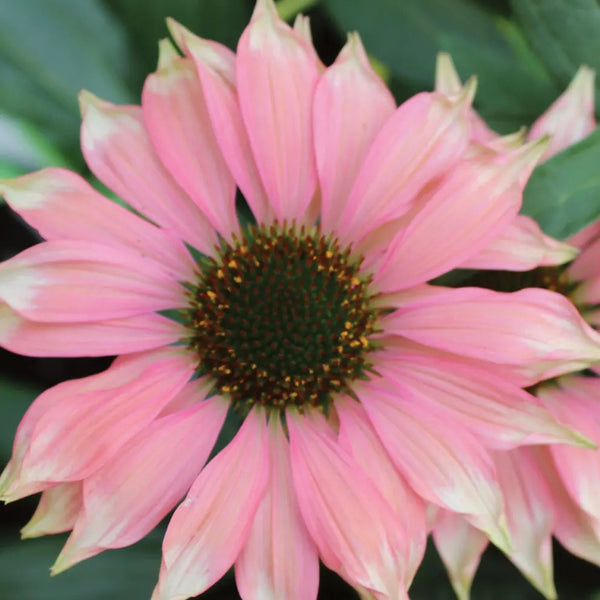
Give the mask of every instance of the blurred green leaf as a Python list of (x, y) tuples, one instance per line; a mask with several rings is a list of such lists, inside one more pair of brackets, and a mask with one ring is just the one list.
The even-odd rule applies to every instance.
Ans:
[(525, 189), (522, 213), (533, 217), (546, 233), (560, 239), (565, 239), (598, 218), (600, 212), (600, 128), (577, 144), (573, 145), (536, 168), (531, 176)]
[(106, 552), (86, 561), (55, 577), (50, 578), (48, 569), (54, 561), (66, 539), (64, 535), (9, 543), (4, 540), (0, 550), (0, 597), (4, 600), (105, 600), (125, 599), (130, 600), (148, 600), (157, 578), (160, 562), (160, 539), (163, 532), (155, 532), (142, 541), (126, 549)]
[(41, 392), (37, 388), (5, 377), (0, 377), (0, 464), (7, 462), (11, 453), (13, 440), (16, 429), (19, 422), (28, 407), (35, 398)]
[(200, 36), (216, 40), (234, 48), (240, 35), (250, 18), (253, 2), (246, 0), (171, 0), (167, 3), (163, 0), (104, 0), (104, 4), (112, 10), (114, 15), (120, 19), (131, 38), (132, 44), (136, 49), (138, 73), (135, 84), (140, 90), (145, 76), (156, 69), (159, 39), (167, 37), (168, 33), (165, 22), (166, 17), (172, 17)]
[[(533, 48), (564, 89), (580, 65), (585, 64), (600, 73), (600, 7), (597, 0), (510, 0), (513, 8)], [(600, 93), (597, 93), (596, 107), (600, 112)], [(600, 92), (600, 82), (597, 80), (596, 90)]]
[(129, 101), (133, 96), (128, 88), (129, 64), (126, 41), (120, 26), (97, 0), (78, 2), (70, 0), (23, 0), (19, 2), (2, 2), (0, 25), (0, 111), (27, 119), (41, 128), (41, 132), (65, 147), (76, 148), (78, 144), (79, 113), (76, 94), (84, 87), (115, 102)]
[(552, 81), (542, 65), (521, 41), (514, 25), (486, 11), (481, 5), (469, 0), (456, 0), (450, 3), (445, 0), (356, 0), (351, 3), (340, 0), (325, 0), (325, 5), (341, 29), (359, 31), (369, 52), (385, 63), (395, 75), (418, 90), (433, 88), (436, 53), (446, 51), (451, 54), (462, 77), (477, 75), (479, 82), (476, 104), (482, 115), (503, 132), (508, 132), (530, 123), (554, 100), (560, 90)]

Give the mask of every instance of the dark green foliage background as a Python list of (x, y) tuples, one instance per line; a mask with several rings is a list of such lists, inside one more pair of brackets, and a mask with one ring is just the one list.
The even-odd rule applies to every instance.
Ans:
[[(212, 37), (233, 47), (252, 11), (253, 0), (0, 0), (0, 176), (12, 176), (49, 165), (67, 166), (89, 176), (78, 147), (79, 117), (76, 94), (83, 87), (113, 102), (137, 102), (146, 74), (155, 69), (157, 40), (167, 35), (163, 19), (170, 15), (204, 37)], [(600, 6), (596, 0), (313, 0), (309, 11), (316, 45), (326, 63), (331, 62), (345, 40), (345, 31), (358, 29), (370, 54), (389, 69), (391, 87), (399, 101), (418, 91), (432, 89), (436, 52), (450, 51), (463, 78), (478, 74), (477, 108), (493, 127), (506, 134), (534, 121), (566, 86), (580, 63), (600, 70)], [(33, 498), (0, 509), (0, 600), (148, 600), (158, 569), (163, 526), (134, 547), (98, 556), (53, 579), (47, 572), (65, 536), (20, 542), (18, 532), (36, 506)], [(535, 217), (547, 232), (564, 239), (600, 215), (600, 135), (596, 133), (536, 169), (526, 190), (524, 212)], [(107, 360), (42, 360), (21, 358), (0, 350), (0, 463), (7, 462), (17, 422), (38, 392), (59, 381), (96, 372), (108, 364)], [(541, 597), (497, 551), (488, 550), (473, 588), (473, 600), (534, 600)], [(600, 570), (556, 548), (557, 587), (562, 600), (600, 600)], [(412, 600), (444, 600), (454, 598), (441, 565), (431, 548), (412, 588)], [(4, 206), (0, 206), (0, 259), (5, 259), (38, 240), (32, 232)], [(323, 569), (320, 600), (354, 598), (354, 593), (337, 577)], [(238, 599), (231, 573), (202, 598)]]

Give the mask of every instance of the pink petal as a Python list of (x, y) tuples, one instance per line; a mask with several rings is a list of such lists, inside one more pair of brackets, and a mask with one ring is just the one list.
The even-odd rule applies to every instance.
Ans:
[(516, 215), (522, 202), (522, 196), (518, 181), (522, 173), (531, 169), (539, 157), (545, 143), (536, 142), (531, 146), (508, 155), (492, 158), (465, 160), (456, 166), (431, 193), (430, 197), (408, 225), (396, 235), (388, 250), (386, 258), (375, 276), (375, 284), (383, 291), (393, 291), (422, 283), (456, 267), (491, 242), (509, 223)]
[(433, 538), (437, 550), (447, 571), (453, 588), (459, 600), (469, 600), (471, 585), (483, 553), (488, 544), (488, 539), (481, 531), (470, 525), (463, 515), (447, 511), (440, 510), (433, 531)]
[[(213, 447), (226, 415), (228, 405), (220, 397), (203, 402), (203, 393), (195, 381), (188, 384), (180, 394), (194, 398), (196, 405), (155, 420), (133, 437), (99, 470), (84, 481), (83, 492), (84, 507), (71, 535), (52, 569), (55, 574), (108, 548), (120, 548), (134, 543), (149, 533), (183, 497), (203, 467)], [(185, 449), (184, 459), (179, 449)]]
[(474, 92), (473, 86), (454, 104), (438, 94), (422, 93), (403, 103), (381, 128), (365, 157), (361, 168), (357, 176), (340, 222), (336, 224), (336, 230), (342, 234), (345, 240), (354, 241), (383, 224), (402, 215), (407, 211), (419, 189), (449, 169), (460, 157), (468, 144), (468, 127), (464, 114)]
[(15, 257), (0, 264), (0, 298), (27, 319), (45, 322), (75, 322), (98, 321), (128, 317), (161, 310), (178, 308), (186, 303), (184, 289), (159, 265), (125, 249), (88, 242), (67, 240), (59, 240), (42, 243), (27, 249)]
[(158, 70), (146, 79), (142, 96), (142, 103), (144, 122), (153, 145), (159, 157), (178, 183), (196, 203), (204, 215), (221, 235), (228, 239), (238, 228), (235, 210), (235, 184), (222, 156), (215, 138), (201, 85), (191, 60), (177, 57), (162, 46)]
[(152, 258), (164, 265), (181, 279), (189, 280), (194, 270), (194, 264), (183, 244), (174, 241), (164, 232), (99, 194), (80, 176), (63, 169), (50, 168), (10, 180), (0, 180), (0, 190), (9, 205), (44, 237), (49, 240), (83, 240), (133, 250), (146, 258)]
[(157, 314), (148, 314), (99, 322), (77, 323), (44, 323), (31, 321), (24, 318), (7, 305), (0, 302), (0, 346), (13, 352), (28, 356), (52, 357), (105, 356), (130, 353), (153, 349), (179, 341), (185, 335), (185, 331), (178, 323)]
[(524, 215), (517, 215), (506, 228), (478, 253), (468, 258), (460, 267), (472, 269), (493, 269), (513, 271), (526, 271), (540, 266), (557, 265), (566, 263), (574, 259), (578, 253), (577, 248), (545, 235), (534, 220)]
[(248, 416), (233, 441), (205, 467), (192, 487), (186, 499), (176, 510), (170, 522), (163, 542), (163, 565), (158, 585), (153, 598), (160, 600), (177, 600), (200, 594), (218, 580), (234, 562), (248, 538), (255, 513), (265, 492), (269, 477), (269, 456), (264, 414), (254, 409)]
[[(579, 430), (596, 444), (600, 444), (600, 381), (597, 377), (591, 378), (575, 376), (570, 378), (562, 378), (559, 382), (559, 386), (541, 386), (538, 393), (545, 405), (549, 407), (561, 421)], [(600, 457), (597, 449), (556, 446), (551, 449), (557, 469), (567, 490), (578, 505), (585, 511), (600, 521)]]
[[(464, 89), (451, 57), (447, 52), (438, 52), (436, 61), (435, 82), (435, 91), (439, 92), (450, 99), (455, 99), (460, 96)], [(473, 108), (468, 108), (468, 117), (471, 127), (471, 136), (473, 141), (484, 144), (495, 141), (499, 136), (492, 130), (477, 113)]]
[(512, 547), (508, 555), (510, 559), (546, 598), (557, 598), (553, 580), (552, 549), (552, 530), (554, 522), (552, 507), (552, 497), (535, 458), (528, 447), (508, 452), (498, 452), (494, 454), (494, 461), (496, 465), (500, 484), (505, 496), (507, 520), (511, 537)]
[(411, 395), (432, 412), (444, 414), (450, 421), (457, 420), (471, 431), (486, 447), (506, 450), (525, 444), (563, 443), (580, 444), (585, 443), (580, 434), (556, 421), (552, 413), (545, 409), (537, 399), (500, 374), (496, 374), (484, 363), (462, 360), (452, 356), (441, 357), (428, 352), (409, 350), (404, 352), (390, 350), (390, 356), (378, 360), (377, 369), (381, 375), (410, 389)]
[(34, 409), (24, 417), (23, 433), (19, 434), (15, 446), (17, 474), (3, 495), (9, 497), (20, 495), (19, 488), (40, 481), (40, 489), (47, 487), (46, 482), (54, 483), (79, 480), (89, 476), (100, 468), (132, 437), (148, 425), (189, 380), (195, 368), (195, 363), (185, 350), (169, 348), (132, 356), (119, 357), (106, 372), (79, 380), (67, 381), (45, 392), (37, 401), (45, 410)]
[(213, 41), (201, 39), (173, 20), (168, 20), (169, 29), (174, 38), (190, 58), (194, 60), (217, 141), (229, 168), (256, 218), (257, 222), (262, 223), (270, 220), (272, 211), (254, 159), (238, 102), (235, 84), (235, 54), (226, 47)]
[(272, 458), (270, 483), (256, 513), (247, 541), (236, 562), (235, 571), (237, 585), (243, 600), (289, 599), (300, 600), (315, 600), (318, 592), (319, 570), (317, 551), (301, 518), (293, 487), (288, 443), (277, 416), (271, 416), (269, 431), (270, 454)]
[(461, 288), (446, 291), (437, 295), (429, 302), (425, 301), (399, 310), (387, 317), (383, 325), (386, 332), (405, 336), (414, 341), (457, 354), (515, 367), (527, 375), (532, 383), (538, 380), (585, 368), (600, 359), (600, 336), (585, 323), (573, 305), (562, 295), (545, 289), (529, 288), (513, 293), (502, 293), (476, 288)]
[(577, 72), (566, 91), (536, 121), (532, 126), (527, 139), (535, 139), (547, 134), (551, 135), (551, 141), (543, 157), (545, 159), (549, 158), (565, 148), (581, 140), (594, 130), (596, 126), (594, 111), (594, 71), (583, 65)]
[(314, 423), (307, 417), (288, 412), (287, 421), (289, 430), (293, 478), (302, 516), (325, 565), (335, 570), (354, 586), (365, 588), (379, 598), (407, 598), (405, 590), (405, 573), (409, 550), (401, 522), (367, 476), (344, 450), (325, 432), (328, 427), (323, 418)]
[(409, 586), (424, 555), (427, 534), (424, 505), (423, 501), (408, 485), (396, 469), (372, 427), (366, 414), (358, 402), (349, 398), (336, 400), (336, 409), (340, 422), (339, 445), (347, 451), (362, 469), (395, 512), (400, 519), (406, 532), (409, 547), (406, 582)]
[(156, 155), (143, 124), (141, 108), (134, 106), (118, 106), (101, 100), (86, 92), (81, 92), (80, 99), (83, 116), (81, 135), (82, 150), (89, 166), (100, 180), (140, 213), (145, 215), (204, 253), (210, 252), (217, 240), (214, 230), (195, 204), (176, 183)]
[(252, 20), (242, 35), (238, 44), (236, 78), (241, 111), (258, 169), (276, 217), (280, 220), (299, 220), (311, 202), (316, 186), (316, 172), (313, 148), (311, 115), (313, 94), (318, 75), (318, 66), (314, 54), (305, 40), (279, 18), (272, 0), (260, 0), (256, 5)]
[(552, 495), (552, 506), (554, 514), (554, 535), (567, 550), (573, 554), (600, 566), (600, 520), (594, 518), (580, 508), (572, 499), (565, 489), (561, 478), (556, 471), (549, 449), (545, 448), (535, 448), (537, 463), (550, 487)]
[(400, 385), (394, 380), (392, 390), (385, 390), (372, 384), (366, 384), (360, 392), (360, 398), (375, 429), (394, 463), (415, 491), (428, 501), (453, 511), (465, 514), (470, 522), (485, 532), (493, 542), (502, 548), (507, 546), (507, 539), (504, 523), (502, 501), (496, 481), (493, 465), (485, 449), (470, 432), (456, 421), (448, 428), (448, 420), (423, 406), (413, 396), (409, 388)]
[(321, 223), (326, 232), (335, 229), (363, 159), (373, 139), (395, 108), (395, 102), (390, 92), (372, 69), (358, 34), (353, 33), (333, 64), (320, 79), (315, 91), (313, 123), (317, 166), (322, 197)]
[(80, 481), (59, 484), (44, 491), (34, 514), (28, 523), (22, 528), (21, 533), (22, 538), (31, 538), (51, 534), (61, 533), (72, 529), (79, 513), (82, 508), (82, 485)]

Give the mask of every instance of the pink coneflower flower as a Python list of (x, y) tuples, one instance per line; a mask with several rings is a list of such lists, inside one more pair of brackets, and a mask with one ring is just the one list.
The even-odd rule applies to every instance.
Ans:
[[(162, 566), (154, 600), (181, 600), (204, 592), (234, 564), (238, 588), (244, 600), (316, 598), (319, 558), (370, 600), (404, 598), (421, 558), (426, 536), (424, 502), (458, 512), (499, 546), (507, 548), (504, 506), (490, 452), (531, 443), (580, 442), (581, 436), (557, 423), (536, 398), (504, 378), (505, 369), (461, 354), (461, 344), (480, 346), (483, 359), (511, 358), (511, 364), (544, 377), (599, 360), (600, 339), (562, 296), (535, 292), (512, 295), (474, 289), (464, 306), (446, 302), (447, 290), (425, 284), (478, 252), (512, 221), (521, 206), (520, 182), (544, 150), (538, 141), (499, 157), (466, 156), (470, 138), (469, 110), (474, 84), (450, 101), (438, 93), (421, 93), (399, 107), (371, 69), (357, 35), (352, 35), (333, 66), (323, 69), (301, 18), (293, 30), (278, 18), (272, 0), (260, 0), (235, 54), (170, 22), (171, 33), (185, 56), (162, 42), (158, 70), (147, 78), (140, 107), (113, 105), (83, 93), (82, 148), (91, 170), (142, 217), (106, 200), (73, 172), (49, 169), (0, 184), (5, 200), (47, 240), (0, 266), (0, 343), (11, 351), (42, 356), (120, 355), (105, 373), (57, 385), (37, 398), (17, 430), (13, 456), (0, 481), (1, 496), (8, 501), (42, 491), (39, 509), (23, 532), (27, 536), (73, 530), (52, 571), (58, 572), (101, 551), (135, 543), (177, 506), (164, 537)], [(432, 321), (452, 325), (466, 314), (475, 317), (461, 336), (440, 333), (440, 339), (455, 339), (454, 355), (429, 344)], [(233, 440), (205, 465), (229, 408), (244, 420)], [(236, 187), (242, 192), (253, 217), (241, 223), (236, 214)]]
[[(547, 598), (556, 598), (552, 564), (552, 534), (573, 554), (600, 565), (600, 456), (595, 449), (568, 448), (555, 444), (547, 448), (532, 447), (492, 453), (505, 501), (507, 521), (512, 543), (508, 557)], [(530, 218), (519, 215), (497, 239), (467, 262), (471, 266), (505, 271), (488, 277), (505, 289), (522, 289), (529, 286), (553, 290), (569, 298), (590, 325), (597, 329), (600, 324), (598, 306), (600, 299), (600, 224), (594, 223), (570, 239), (569, 246), (543, 234)], [(551, 135), (551, 143), (542, 158), (548, 158), (582, 139), (595, 129), (594, 104), (594, 72), (582, 66), (565, 92), (532, 126), (526, 137), (531, 140), (546, 134)], [(561, 422), (582, 432), (596, 445), (600, 445), (600, 382), (597, 365), (585, 373), (565, 376), (535, 385), (535, 393)], [(446, 512), (440, 514), (434, 529), (434, 539), (449, 572), (454, 587), (460, 600), (466, 600), (480, 557), (488, 542), (484, 536), (458, 515)], [(473, 110), (470, 117), (475, 124), (472, 143), (502, 152), (519, 141), (514, 137), (501, 138), (490, 130)], [(453, 96), (463, 88), (448, 56), (442, 56), (438, 63), (437, 88)], [(575, 258), (573, 251), (580, 254), (570, 265), (560, 267)]]

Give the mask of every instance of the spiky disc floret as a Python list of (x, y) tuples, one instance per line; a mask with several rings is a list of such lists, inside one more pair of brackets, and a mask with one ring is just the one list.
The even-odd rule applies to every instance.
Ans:
[(290, 405), (301, 407), (308, 405), (319, 406), (327, 410), (333, 394), (340, 391), (350, 392), (350, 383), (357, 378), (365, 378), (369, 369), (368, 354), (376, 348), (370, 334), (375, 333), (378, 310), (371, 307), (370, 278), (360, 273), (361, 259), (353, 256), (350, 247), (341, 249), (335, 237), (323, 235), (319, 229), (274, 224), (269, 227), (250, 227), (231, 244), (223, 243), (215, 256), (200, 264), (199, 281), (189, 289), (191, 298), (188, 321), (191, 334), (187, 343), (199, 357), (199, 373), (212, 376), (218, 392), (228, 395), (236, 406), (243, 407), (258, 403), (268, 407), (280, 408)]

